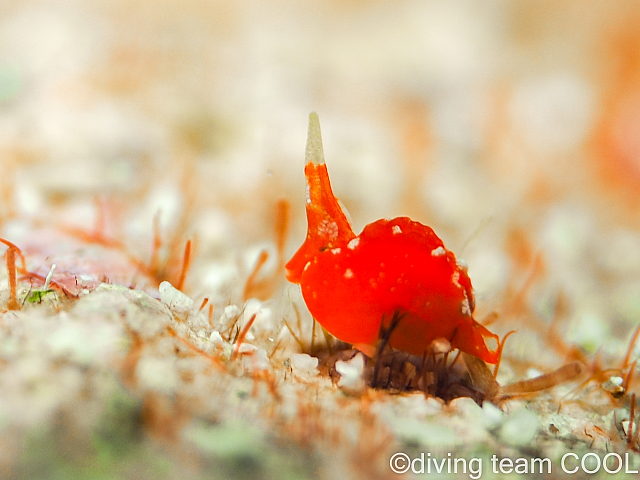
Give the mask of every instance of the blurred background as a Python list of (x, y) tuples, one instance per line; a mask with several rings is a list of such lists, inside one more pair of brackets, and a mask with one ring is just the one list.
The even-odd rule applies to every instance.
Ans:
[[(502, 443), (528, 448), (523, 455), (552, 455), (542, 449), (553, 437), (556, 453), (580, 445), (617, 452), (622, 418), (597, 377), (592, 386), (605, 394), (600, 417), (593, 417), (593, 396), (562, 411), (544, 394), (536, 395), (521, 416), (529, 426), (512, 423), (513, 442), (489, 425), (473, 402), (444, 407), (433, 398), (372, 392), (373, 403), (345, 396), (302, 355), (296, 372), (289, 357), (299, 349), (281, 325), (286, 319), (294, 325), (296, 304), (309, 333), (311, 322), (297, 287), (287, 284), (276, 260), (283, 205), (289, 205), (290, 227), (286, 235), (285, 260), (294, 253), (306, 234), (303, 169), (308, 113), (317, 110), (322, 124), (325, 155), (334, 191), (349, 211), (356, 231), (380, 217), (408, 216), (434, 228), (448, 248), (467, 261), (476, 296), (476, 318), (498, 334), (519, 330), (507, 343), (498, 380), (502, 383), (549, 371), (576, 357), (590, 365), (598, 350), (604, 367), (618, 365), (640, 316), (640, 11), (638, 2), (406, 0), (238, 0), (0, 0), (0, 236), (23, 249), (29, 269), (44, 277), (56, 262), (55, 281), (79, 295), (105, 281), (146, 290), (158, 298), (158, 281), (168, 279), (195, 300), (195, 309), (206, 296), (211, 306), (190, 326), (138, 291), (109, 287), (71, 303), (61, 295), (48, 302), (33, 296), (22, 311), (0, 314), (0, 474), (10, 477), (12, 464), (28, 478), (50, 478), (51, 465), (61, 465), (59, 478), (159, 478), (217, 478), (239, 470), (248, 478), (280, 478), (299, 467), (310, 478), (334, 478), (350, 464), (366, 479), (389, 473), (387, 451), (408, 438), (416, 445), (446, 448), (469, 446), (468, 454), (491, 455)], [(219, 356), (222, 339), (216, 327), (260, 309), (269, 314), (251, 328), (264, 363), (254, 378), (251, 355), (216, 370), (207, 351)], [(192, 265), (184, 284), (178, 283), (186, 239), (192, 240)], [(249, 290), (251, 271), (264, 248), (270, 256)], [(1, 305), (6, 305), (8, 278), (0, 267)], [(147, 434), (162, 447), (150, 455), (141, 439)], [(100, 477), (86, 457), (110, 468)], [(26, 303), (29, 284), (23, 277), (19, 284)], [(158, 338), (135, 326), (146, 321)], [(245, 421), (238, 434), (230, 418)], [(176, 335), (162, 326), (184, 327)]]
[(497, 310), (500, 322), (517, 312), (524, 297), (527, 312), (548, 325), (563, 311), (569, 320), (563, 336), (593, 352), (605, 337), (623, 346), (640, 315), (640, 20), (640, 7), (633, 2), (525, 1), (272, 1), (3, 1), (0, 10), (0, 234), (28, 247), (36, 225), (90, 227), (100, 221), (107, 233), (143, 256), (151, 250), (154, 217), (165, 232), (177, 229), (184, 238), (195, 238), (195, 262), (187, 284), (191, 293), (211, 294), (239, 281), (238, 262), (250, 269), (261, 246), (272, 244), (276, 203), (283, 198), (291, 204), (292, 223), (286, 253), (294, 253), (305, 233), (303, 161), (308, 112), (318, 111), (322, 123), (326, 158), (335, 193), (349, 209), (356, 231), (377, 218), (405, 215), (433, 227), (451, 249), (466, 260), (477, 294), (478, 318)]

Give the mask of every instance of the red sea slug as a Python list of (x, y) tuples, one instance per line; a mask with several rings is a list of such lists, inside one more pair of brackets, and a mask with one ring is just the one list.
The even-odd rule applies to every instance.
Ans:
[[(498, 350), (489, 350), (483, 338), (490, 337), (499, 340), (497, 336), (473, 319), (475, 305), (471, 282), (465, 268), (457, 262), (454, 253), (446, 249), (442, 241), (430, 227), (401, 216), (391, 220), (382, 219), (367, 225), (359, 235), (355, 235), (331, 188), (324, 157), (318, 116), (314, 113), (310, 114), (305, 172), (307, 183), (306, 207), (308, 230), (306, 240), (286, 266), (288, 280), (301, 286), (302, 294), (309, 311), (326, 330), (339, 339), (352, 344), (366, 352), (373, 352), (382, 328), (390, 331), (389, 346), (421, 357), (434, 339), (445, 338), (455, 348), (493, 364), (498, 361)], [(398, 323), (389, 328), (394, 317)]]

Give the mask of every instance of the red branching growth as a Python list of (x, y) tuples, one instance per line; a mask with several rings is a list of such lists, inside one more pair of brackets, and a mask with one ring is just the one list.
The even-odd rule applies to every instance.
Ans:
[[(268, 370), (261, 370), (263, 369), (254, 371), (251, 375), (254, 382), (254, 386), (252, 392), (252, 397), (257, 397), (259, 392), (258, 390), (259, 382), (263, 382), (272, 398), (278, 402), (281, 401), (282, 396), (278, 390), (278, 385), (277, 376), (272, 372)], [(273, 403), (271, 407), (275, 406)]]
[(217, 357), (205, 352), (194, 345), (186, 339), (180, 336), (171, 328), (167, 327), (168, 333), (191, 351), (209, 360), (217, 367), (222, 371), (226, 371), (225, 367)]
[(5, 254), (6, 263), (9, 281), (10, 293), (10, 297), (7, 306), (8, 310), (19, 310), (20, 306), (17, 300), (17, 288), (16, 267), (15, 262), (16, 252), (19, 252), (19, 249), (9, 242), (0, 239), (2, 241), (9, 246)]
[(270, 257), (266, 250), (261, 251), (251, 272), (246, 280), (243, 292), (243, 301), (252, 298), (257, 298), (261, 300), (265, 300), (271, 297), (274, 293), (278, 283), (281, 280), (285, 265), (284, 252), (290, 220), (290, 205), (288, 201), (284, 200), (280, 200), (276, 203), (275, 210), (275, 227), (274, 231), (277, 257), (276, 262), (276, 269), (269, 275), (265, 278), (259, 279), (259, 275)]
[(144, 397), (141, 412), (141, 420), (146, 430), (152, 437), (173, 443), (179, 436), (181, 429), (188, 420), (188, 415), (189, 409), (185, 404), (186, 402), (183, 396), (177, 394), (174, 398), (150, 392), (147, 392)]
[(253, 295), (251, 294), (256, 292), (258, 286), (256, 280), (259, 273), (266, 263), (269, 257), (267, 250), (262, 250), (260, 253), (252, 271), (246, 281), (243, 293), (243, 300), (245, 301)]
[(212, 329), (215, 329), (215, 327), (213, 323), (214, 305), (212, 304), (209, 305), (208, 318), (208, 322)]
[(361, 404), (362, 420), (359, 427), (358, 437), (353, 449), (350, 453), (351, 465), (354, 471), (358, 474), (364, 474), (364, 478), (387, 478), (386, 462), (381, 465), (377, 462), (372, 462), (371, 459), (380, 458), (384, 458), (389, 450), (390, 446), (394, 444), (394, 436), (387, 425), (380, 421), (371, 410), (372, 398), (363, 397)]
[[(630, 364), (630, 359), (634, 349), (635, 345), (640, 334), (640, 325), (638, 325), (635, 330), (631, 337), (627, 350), (626, 354), (623, 361), (621, 365), (621, 369), (624, 370), (628, 368)], [(634, 366), (636, 362), (633, 362)]]
[[(638, 325), (631, 336), (624, 359), (618, 369), (602, 369), (594, 359), (591, 369), (591, 375), (586, 384), (594, 380), (599, 381), (601, 385), (607, 385), (607, 380), (614, 376), (621, 376), (623, 380), (620, 386), (613, 385), (607, 390), (615, 400), (629, 393), (633, 377), (638, 360), (637, 358), (631, 363), (631, 359), (637, 340), (640, 334), (640, 325)], [(631, 397), (632, 409), (635, 402), (635, 393), (631, 393)]]
[[(34, 272), (26, 270), (26, 263), (24, 255), (20, 249), (14, 244), (6, 239), (0, 238), (0, 242), (8, 246), (5, 257), (9, 280), (10, 294), (10, 298), (7, 307), (10, 310), (20, 310), (20, 305), (17, 299), (17, 277), (16, 272), (21, 275), (19, 280), (30, 280), (32, 283), (34, 280), (43, 285), (46, 283), (46, 277)], [(68, 297), (76, 297), (64, 287), (51, 279), (48, 284), (50, 288), (62, 293)], [(16, 265), (16, 256), (20, 259), (19, 265)]]
[(139, 333), (135, 331), (125, 324), (125, 326), (131, 338), (131, 344), (121, 366), (122, 377), (123, 383), (129, 387), (134, 387), (137, 383), (136, 369), (140, 359), (144, 344)]
[(14, 254), (18, 255), (21, 261), (21, 266), (17, 269), (22, 272), (26, 271), (26, 265), (25, 258), (21, 250), (14, 244), (6, 239), (0, 238), (0, 241), (9, 247), (9, 250), (13, 250)]
[(24, 257), (20, 249), (15, 244), (4, 239), (0, 238), (0, 242), (4, 243), (8, 248), (5, 254), (5, 258), (8, 275), (10, 292), (10, 297), (7, 306), (8, 310), (20, 310), (20, 305), (17, 299), (17, 293), (16, 254), (20, 257), (22, 265), (21, 272), (26, 271)]
[(186, 243), (184, 252), (182, 268), (179, 280), (176, 287), (178, 290), (182, 291), (184, 283), (188, 270), (190, 266), (191, 254), (191, 249), (192, 241), (188, 240)]
[(539, 392), (570, 381), (574, 380), (585, 371), (584, 363), (576, 362), (570, 362), (553, 371), (531, 379), (520, 381), (501, 387), (500, 392), (500, 397), (505, 397)]
[(207, 297), (205, 297), (202, 302), (198, 310), (198, 312), (201, 312), (205, 307), (208, 303), (209, 302), (209, 298)]
[[(640, 165), (637, 160), (640, 149), (639, 137), (640, 127), (638, 108), (640, 101), (640, 35), (637, 28), (638, 16), (635, 12), (620, 22), (615, 22), (599, 43), (603, 48), (602, 55), (603, 63), (598, 70), (601, 75), (599, 116), (593, 133), (591, 145), (596, 161), (595, 178), (606, 188), (609, 195), (617, 196), (623, 203), (629, 206), (630, 219), (636, 223), (638, 202), (637, 190), (640, 185)], [(608, 208), (608, 214), (616, 210)]]
[(159, 257), (160, 251), (162, 245), (162, 241), (160, 231), (160, 212), (158, 212), (154, 215), (153, 224), (153, 241), (151, 257), (149, 264), (149, 271), (159, 271), (160, 269)]
[(414, 218), (428, 218), (434, 215), (422, 198), (423, 180), (433, 167), (432, 155), (434, 150), (436, 137), (433, 133), (431, 116), (428, 106), (420, 98), (413, 98), (399, 99), (394, 117), (394, 126), (398, 128), (402, 149), (401, 157), (403, 165), (402, 211), (408, 216)]
[[(158, 284), (166, 280), (175, 285), (178, 290), (182, 290), (192, 259), (192, 240), (187, 241), (182, 254), (176, 254), (174, 247), (169, 248), (169, 254), (161, 261), (160, 254), (162, 242), (156, 221), (154, 219), (154, 239), (151, 259), (149, 263), (130, 253), (127, 246), (122, 242), (106, 235), (99, 231), (89, 231), (74, 227), (60, 227), (63, 232), (86, 243), (99, 245), (103, 247), (121, 252), (138, 272), (153, 280)], [(175, 260), (181, 257), (181, 261)], [(180, 266), (176, 268), (178, 261)]]
[(290, 223), (290, 205), (288, 201), (282, 199), (277, 202), (276, 207), (275, 232), (276, 245), (278, 258), (278, 273), (283, 271), (285, 262), (284, 259), (284, 251)]
[(283, 425), (283, 430), (287, 436), (298, 442), (302, 448), (308, 448), (312, 447), (314, 443), (321, 443), (328, 447), (341, 446), (345, 444), (345, 430), (343, 421), (337, 421), (336, 417), (328, 414), (323, 408), (320, 402), (314, 402), (310, 401), (307, 393), (303, 391), (298, 391), (298, 413), (296, 417), (292, 418), (290, 422)]
[(640, 421), (636, 423), (635, 428), (635, 434), (634, 431), (635, 409), (636, 405), (636, 396), (634, 392), (631, 397), (629, 416), (629, 420), (627, 434), (627, 442), (626, 446), (628, 450), (629, 449), (636, 450), (637, 446), (638, 437), (640, 433)]
[[(214, 329), (215, 331), (215, 327), (213, 323), (213, 319), (214, 305), (210, 303), (208, 311), (208, 322), (213, 331)], [(198, 312), (201, 312), (209, 303), (209, 298), (205, 297), (202, 302), (199, 308)]]
[(149, 266), (142, 260), (129, 252), (126, 245), (122, 242), (116, 239), (107, 236), (101, 232), (97, 231), (88, 231), (80, 228), (65, 226), (60, 227), (63, 233), (89, 244), (94, 244), (123, 253), (130, 263), (140, 272), (148, 276), (152, 276)]
[[(193, 200), (186, 194), (187, 200), (184, 211), (177, 220), (170, 232), (164, 234), (164, 239), (161, 231), (159, 211), (153, 218), (153, 240), (150, 257), (148, 261), (131, 252), (129, 245), (109, 234), (105, 227), (105, 203), (96, 200), (96, 221), (94, 226), (88, 229), (71, 226), (59, 226), (60, 231), (87, 244), (98, 245), (107, 249), (121, 253), (135, 270), (157, 286), (163, 281), (168, 281), (182, 291), (194, 252), (194, 241), (190, 239), (185, 244), (183, 238), (184, 232), (188, 229), (193, 207)], [(185, 184), (185, 192), (190, 192)]]
[(498, 374), (502, 358), (503, 349), (507, 339), (513, 334), (517, 332), (514, 330), (512, 330), (505, 334), (499, 343), (498, 348), (498, 360), (496, 364), (495, 365), (493, 375), (494, 379), (496, 379)]
[(254, 322), (256, 318), (257, 314), (253, 314), (249, 320), (240, 333), (237, 339), (235, 348), (231, 358), (232, 361), (236, 359), (241, 345), (244, 341), (247, 334)]

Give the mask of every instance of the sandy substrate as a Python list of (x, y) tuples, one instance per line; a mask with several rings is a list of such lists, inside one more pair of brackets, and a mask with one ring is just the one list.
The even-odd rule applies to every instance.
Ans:
[[(627, 348), (640, 318), (640, 39), (637, 29), (640, 13), (634, 5), (587, 2), (346, 1), (293, 2), (31, 1), (4, 4), (0, 21), (0, 237), (17, 246), (26, 263), (9, 247), (0, 272), (0, 478), (266, 478), (397, 478), (391, 467), (430, 471), (437, 478), (507, 478), (543, 471), (548, 479), (597, 468), (596, 460), (611, 454), (599, 472), (640, 470), (635, 370), (640, 347)], [(460, 397), (450, 401), (410, 388), (369, 388), (364, 384), (373, 364), (316, 329), (298, 288), (285, 280), (283, 265), (302, 243), (305, 233), (304, 155), (308, 113), (314, 109), (321, 117), (326, 159), (334, 191), (348, 209), (356, 232), (375, 219), (408, 216), (434, 228), (447, 247), (466, 261), (476, 294), (475, 318), (501, 336), (510, 331), (497, 381), (503, 385), (541, 375), (576, 360), (586, 371), (574, 381), (523, 397), (482, 399), (459, 361), (451, 374)], [(408, 365), (385, 373), (420, 388)], [(16, 303), (11, 302), (10, 276), (17, 269)]]

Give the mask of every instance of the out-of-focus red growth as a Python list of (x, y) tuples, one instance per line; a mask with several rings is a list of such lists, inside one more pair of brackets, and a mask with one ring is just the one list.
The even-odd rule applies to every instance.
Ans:
[(232, 361), (236, 359), (239, 353), (239, 350), (246, 337), (246, 336), (254, 322), (258, 314), (253, 314), (240, 333), (237, 338), (236, 345), (232, 354), (231, 359)]
[(10, 242), (3, 239), (0, 239), (4, 243), (9, 246), (5, 254), (6, 265), (8, 274), (10, 291), (10, 297), (6, 307), (10, 310), (19, 310), (20, 306), (17, 300), (17, 288), (16, 267), (15, 263), (16, 253), (22, 254), (18, 248)]
[(256, 296), (259, 289), (256, 280), (257, 277), (269, 258), (268, 252), (265, 250), (261, 250), (250, 274), (245, 283), (245, 286), (243, 292), (243, 300), (245, 301), (253, 296)]
[(178, 290), (182, 290), (187, 273), (190, 266), (191, 254), (191, 245), (192, 243), (190, 239), (186, 243), (184, 252), (182, 268), (179, 280), (176, 287)]
[(276, 243), (276, 247), (278, 256), (278, 276), (283, 271), (285, 262), (284, 257), (284, 251), (290, 224), (290, 209), (291, 211), (290, 203), (284, 199), (279, 199), (276, 204), (275, 227), (274, 231)]
[(245, 283), (243, 291), (243, 300), (254, 298), (265, 300), (273, 296), (277, 286), (281, 280), (284, 269), (284, 252), (290, 221), (290, 205), (287, 200), (281, 199), (275, 204), (274, 234), (276, 249), (276, 267), (274, 271), (263, 278), (259, 278), (261, 273), (269, 258), (269, 254), (266, 249), (261, 251)]
[(602, 63), (598, 71), (600, 75), (601, 106), (600, 115), (594, 131), (592, 149), (596, 162), (596, 176), (606, 189), (608, 194), (616, 196), (631, 208), (640, 207), (640, 196), (636, 195), (640, 188), (640, 31), (638, 27), (640, 17), (636, 14), (631, 14), (624, 19), (615, 22), (605, 34), (605, 39), (601, 43), (603, 49), (601, 53)]
[(104, 202), (96, 202), (97, 213), (95, 226), (91, 230), (69, 226), (60, 226), (59, 228), (63, 233), (88, 244), (93, 244), (122, 253), (133, 268), (157, 286), (163, 281), (168, 281), (179, 290), (183, 289), (195, 249), (193, 240), (187, 240), (183, 247), (182, 233), (188, 220), (181, 218), (176, 227), (176, 231), (163, 242), (159, 221), (159, 215), (154, 216), (153, 227), (153, 242), (150, 259), (148, 263), (130, 251), (130, 247), (123, 242), (105, 233), (105, 212), (106, 206)]
[(428, 107), (422, 99), (410, 98), (399, 102), (393, 117), (394, 125), (399, 131), (402, 146), (401, 159), (404, 164), (402, 196), (402, 210), (410, 217), (418, 218), (422, 217), (429, 218), (433, 212), (427, 211), (428, 205), (422, 200), (422, 191), (424, 178), (432, 167), (431, 156), (434, 140), (431, 128), (431, 120)]

